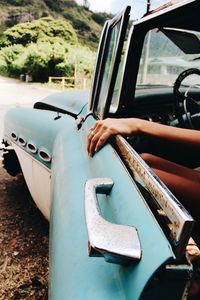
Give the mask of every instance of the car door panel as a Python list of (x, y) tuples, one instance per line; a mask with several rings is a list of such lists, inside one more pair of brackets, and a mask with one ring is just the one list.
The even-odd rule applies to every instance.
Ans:
[[(131, 178), (123, 164), (110, 145), (106, 146), (92, 158), (87, 155), (86, 150), (86, 136), (89, 128), (94, 121), (91, 116), (87, 120), (81, 130), (74, 134), (74, 129), (61, 132), (57, 138), (54, 149), (53, 154), (57, 159), (53, 162), (52, 171), (52, 191), (53, 195), (52, 199), (51, 232), (51, 262), (52, 266), (51, 283), (51, 295), (52, 299), (63, 299), (64, 295), (68, 295), (70, 299), (83, 299), (82, 290), (85, 294), (84, 299), (139, 299), (141, 293), (148, 281), (156, 270), (169, 260), (174, 258), (173, 252), (169, 243), (143, 199), (136, 185)], [(124, 266), (107, 263), (103, 258), (88, 257), (87, 250), (87, 244), (88, 240), (84, 212), (84, 203), (83, 203), (85, 183), (88, 179), (107, 177), (112, 178), (114, 185), (109, 196), (103, 195), (99, 198), (102, 214), (107, 220), (113, 223), (128, 225), (133, 226), (137, 228), (142, 250), (142, 257), (140, 261), (130, 263), (128, 266)], [(55, 146), (59, 144), (59, 149)], [(58, 153), (63, 153), (60, 157)]]
[[(90, 101), (88, 91), (72, 91), (52, 95), (35, 104), (33, 109), (14, 109), (7, 114), (5, 125), (5, 146), (12, 146), (18, 157), (24, 173), (28, 174), (25, 178), (35, 201), (48, 220), (50, 210), (50, 261), (49, 300), (84, 300), (119, 300), (158, 299), (169, 300), (185, 299), (184, 290), (191, 276), (192, 268), (185, 255), (185, 249), (192, 229), (193, 219), (189, 217), (175, 197), (169, 191), (156, 176), (149, 177), (149, 170), (133, 166), (132, 171), (122, 155), (127, 156), (128, 146), (123, 154), (116, 143), (114, 147), (108, 143), (97, 153), (93, 157), (89, 157), (86, 150), (87, 146), (87, 137), (89, 130), (99, 118), (129, 116), (131, 112), (128, 108), (129, 99), (133, 100), (132, 93), (135, 88), (131, 82), (131, 73), (136, 71), (139, 61), (139, 54), (142, 41), (139, 36), (144, 33), (139, 29), (133, 44), (134, 27), (127, 43), (129, 49), (125, 52), (124, 43), (128, 22), (130, 7), (127, 7), (124, 11), (113, 19), (106, 22), (99, 50)], [(136, 229), (139, 255), (134, 257), (96, 247), (88, 243), (90, 238), (87, 221), (88, 207), (85, 203), (91, 195), (91, 190), (87, 188), (91, 180), (98, 180), (104, 184), (108, 180), (113, 183), (109, 191), (100, 194), (96, 189), (94, 194), (97, 199), (99, 213), (106, 222)], [(164, 215), (170, 234), (166, 232), (158, 221), (158, 217), (146, 201), (149, 195), (156, 201), (160, 197), (156, 207), (157, 212)], [(36, 152), (29, 153), (27, 146), (30, 141), (37, 146)], [(107, 237), (114, 240), (107, 228), (103, 230), (99, 226), (99, 232)], [(50, 158), (47, 162), (39, 154), (45, 149)], [(134, 50), (135, 62), (131, 58), (131, 46), (136, 45)], [(122, 233), (118, 238), (119, 243), (124, 244), (124, 237)], [(154, 189), (155, 180), (162, 189)], [(19, 143), (19, 137), (23, 137), (25, 143)], [(133, 103), (129, 107), (138, 112)], [(39, 194), (40, 189), (40, 197), (34, 197), (35, 191)], [(110, 259), (115, 259), (115, 263), (108, 263)], [(183, 243), (177, 237), (179, 232)], [(46, 173), (40, 171), (38, 164), (44, 172), (48, 168)], [(173, 230), (173, 225), (181, 231)], [(48, 193), (43, 192), (48, 186)], [(167, 206), (167, 213), (162, 207)], [(47, 207), (47, 214), (43, 212)], [(177, 255), (177, 247), (180, 251)]]

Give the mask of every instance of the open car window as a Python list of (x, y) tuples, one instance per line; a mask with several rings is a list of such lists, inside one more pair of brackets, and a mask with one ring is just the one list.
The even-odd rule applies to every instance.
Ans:
[[(171, 28), (161, 29), (163, 30), (155, 29), (148, 32), (145, 39), (144, 44), (137, 81), (137, 86), (144, 85), (153, 85), (158, 86), (162, 85), (173, 86), (176, 79), (179, 74), (183, 71), (190, 68), (199, 68), (200, 64), (200, 42), (199, 38), (200, 36), (199, 32), (184, 30), (180, 30)], [(184, 82), (184, 84), (189, 86), (191, 82)]]
[(108, 22), (104, 29), (100, 47), (98, 53), (99, 53), (94, 77), (94, 84), (93, 84), (91, 104), (90, 107), (98, 118), (103, 118), (107, 111), (110, 105), (113, 92), (115, 85), (116, 80), (121, 57), (126, 30), (129, 18), (130, 7), (128, 6), (123, 12)]

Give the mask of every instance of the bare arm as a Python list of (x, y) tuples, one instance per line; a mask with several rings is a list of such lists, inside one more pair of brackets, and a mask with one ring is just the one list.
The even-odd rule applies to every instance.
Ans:
[(157, 123), (135, 118), (127, 118), (125, 119), (106, 119), (101, 121), (97, 121), (93, 128), (90, 131), (88, 138), (88, 143), (87, 150), (89, 155), (93, 156), (94, 152), (97, 152), (107, 141), (110, 137), (114, 135), (119, 134), (126, 136), (138, 135), (142, 135), (165, 140), (184, 145), (186, 143), (190, 145), (200, 149), (200, 131), (196, 130), (185, 129), (164, 125)]

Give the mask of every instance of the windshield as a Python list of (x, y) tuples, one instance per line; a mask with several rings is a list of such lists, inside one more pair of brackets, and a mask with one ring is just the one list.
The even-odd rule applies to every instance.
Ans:
[(116, 47), (119, 35), (121, 23), (119, 21), (113, 28), (113, 29), (111, 32), (110, 37), (108, 41), (108, 43), (106, 55), (106, 62), (104, 68), (103, 76), (102, 78), (100, 91), (99, 98), (102, 101), (99, 101), (98, 112), (100, 115), (103, 114), (104, 106), (105, 108), (106, 97), (108, 90), (109, 85), (112, 72), (112, 69), (115, 57), (116, 51)]
[[(175, 29), (165, 28), (161, 30), (155, 29), (148, 32), (145, 38), (143, 50), (142, 54), (137, 82), (138, 87), (141, 85), (162, 85), (173, 86), (176, 79), (179, 74), (183, 71), (190, 68), (200, 68), (200, 33), (198, 32)], [(191, 84), (191, 78), (189, 77), (183, 82), (186, 86)]]

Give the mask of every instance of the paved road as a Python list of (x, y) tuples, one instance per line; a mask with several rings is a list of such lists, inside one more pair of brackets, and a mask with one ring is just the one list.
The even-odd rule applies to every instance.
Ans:
[[(25, 299), (29, 300), (31, 295), (31, 299), (47, 299), (48, 265), (48, 224), (33, 205), (22, 176), (10, 177), (3, 168), (0, 160), (0, 254), (0, 300), (15, 299)], [(0, 76), (0, 140), (1, 142), (3, 131), (3, 121), (6, 111), (12, 107), (21, 106), (31, 107), (33, 103), (56, 91), (53, 91), (15, 80), (4, 78)], [(0, 159), (2, 154), (0, 150)]]
[(6, 111), (12, 107), (22, 106), (25, 107), (31, 107), (35, 102), (40, 100), (52, 93), (56, 92), (55, 91), (36, 86), (30, 83), (28, 84), (17, 80), (5, 78), (0, 76), (0, 139), (2, 138), (3, 132), (3, 122)]

